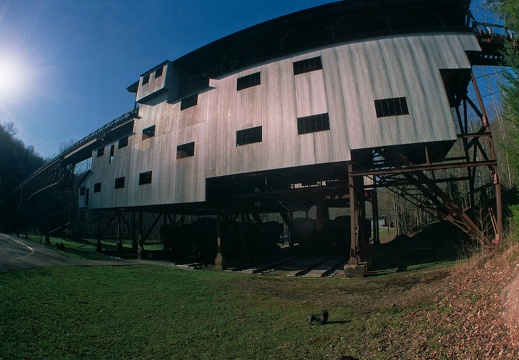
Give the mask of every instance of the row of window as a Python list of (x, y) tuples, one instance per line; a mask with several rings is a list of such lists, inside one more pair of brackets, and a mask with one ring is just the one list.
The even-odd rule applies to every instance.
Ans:
[[(151, 184), (152, 180), (152, 171), (148, 171), (139, 174), (139, 185)], [(125, 177), (120, 177), (115, 179), (115, 184), (114, 188), (116, 189), (120, 189), (125, 187)], [(94, 193), (98, 193), (101, 192), (102, 186), (103, 185), (99, 182), (94, 184)], [(84, 187), (80, 187), (80, 195), (85, 195), (88, 191), (89, 190)]]
[[(375, 106), (377, 117), (383, 117), (409, 114), (405, 96), (398, 98), (394, 98), (375, 100)], [(329, 122), (327, 117), (321, 117), (321, 120), (309, 119), (312, 117), (302, 119), (298, 119), (298, 126), (299, 134), (302, 134), (316, 131), (329, 130)], [(297, 75), (323, 69), (321, 56), (299, 61), (293, 63), (293, 69), (294, 75)], [(237, 78), (237, 91), (256, 86), (261, 84), (261, 79), (260, 72)], [(180, 109), (184, 110), (197, 105), (198, 101), (198, 94), (194, 94), (181, 100), (181, 105)], [(237, 139), (237, 146), (243, 144), (243, 141)], [(143, 132), (143, 139), (151, 136), (145, 137)]]
[[(156, 79), (162, 76), (163, 74), (163, 67), (159, 67), (161, 68), (156, 69), (154, 73), (154, 78)], [(142, 81), (142, 85), (149, 83), (151, 75), (151, 73), (144, 75)]]
[[(177, 159), (180, 159), (192, 156), (194, 156), (195, 143), (193, 142), (183, 144), (177, 146)], [(152, 126), (153, 129), (148, 128), (143, 130), (143, 139), (147, 139), (147, 138), (155, 136), (155, 126)], [(110, 145), (110, 154), (109, 163), (113, 163), (115, 152), (115, 144)], [(128, 136), (119, 141), (119, 149), (128, 145)], [(97, 149), (97, 157), (100, 157), (104, 155), (104, 147)]]
[[(377, 117), (383, 117), (409, 114), (406, 98), (402, 97), (394, 98), (375, 100), (375, 104)], [(328, 113), (321, 114), (297, 118), (298, 134), (305, 134), (315, 132), (330, 130), (329, 117)], [(236, 131), (236, 147), (254, 143), (262, 142), (262, 126), (255, 127)], [(191, 142), (177, 146), (177, 153), (176, 158), (179, 159), (194, 156), (195, 148), (195, 143)], [(152, 170), (139, 174), (139, 185), (150, 184), (152, 181)], [(125, 177), (115, 178), (115, 189), (125, 188)], [(143, 130), (143, 139), (151, 134), (154, 136), (155, 132), (155, 126)], [(128, 136), (119, 141), (119, 148), (124, 147), (128, 145)], [(101, 192), (101, 183), (94, 183), (94, 193)], [(110, 162), (114, 161), (113, 160), (115, 145), (111, 145), (110, 152)], [(101, 147), (98, 151), (98, 157), (103, 155), (105, 149)], [(83, 186), (80, 190), (81, 195), (85, 195), (85, 189)]]
[[(128, 146), (128, 136), (121, 138), (118, 142), (118, 149), (124, 148), (124, 147)], [(113, 159), (115, 151), (115, 144), (112, 144), (110, 148), (110, 164), (113, 160)], [(102, 148), (97, 149), (97, 157), (100, 157), (104, 155), (104, 147), (100, 147)]]
[[(294, 75), (298, 75), (304, 73), (323, 69), (322, 68), (322, 64), (321, 57), (314, 57), (316, 58), (307, 59), (295, 62), (293, 64)], [(261, 72), (257, 72), (252, 74), (241, 77), (237, 79), (237, 91), (238, 91), (253, 87), (261, 84)], [(198, 99), (198, 94), (194, 94), (185, 98), (181, 100), (181, 105), (180, 109), (184, 110), (197, 105)]]
[[(406, 97), (401, 97), (397, 98), (393, 98), (374, 100), (377, 117), (383, 117), (403, 115), (409, 114)], [(297, 118), (297, 126), (299, 135), (322, 131), (330, 130), (329, 116), (328, 113), (324, 113), (305, 117)], [(262, 126), (236, 131), (236, 146), (240, 146), (253, 143), (262, 142)], [(194, 142), (177, 146), (177, 159), (181, 159), (187, 157), (194, 156)], [(155, 125), (143, 129), (142, 134), (142, 140), (146, 140), (155, 136)], [(119, 140), (118, 149), (128, 146), (128, 136)], [(110, 156), (109, 163), (113, 163), (115, 148), (114, 143), (110, 148)], [(97, 157), (104, 156), (104, 147), (97, 149)]]

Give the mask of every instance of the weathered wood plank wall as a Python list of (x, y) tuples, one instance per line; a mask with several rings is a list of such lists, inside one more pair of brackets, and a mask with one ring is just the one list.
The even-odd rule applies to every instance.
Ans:
[[(476, 37), (466, 34), (426, 34), (383, 38), (328, 47), (261, 64), (211, 81), (211, 88), (198, 94), (197, 105), (180, 110), (180, 102), (168, 103), (166, 92), (142, 104), (128, 146), (120, 149), (115, 145), (113, 161), (109, 161), (111, 144), (105, 144), (104, 156), (93, 155), (92, 175), (81, 185), (90, 188), (89, 207), (94, 208), (108, 208), (198, 202), (205, 201), (205, 178), (258, 171), (351, 160), (351, 150), (381, 146), (452, 140), (456, 139), (456, 130), (440, 72), (441, 69), (467, 69), (471, 67), (464, 51), (479, 50)], [(377, 118), (374, 100), (406, 97), (410, 114)], [(298, 135), (297, 118), (325, 113), (329, 115), (329, 130)], [(236, 146), (236, 131), (262, 126), (262, 142)], [(137, 97), (145, 97), (167, 86), (166, 71), (169, 77), (172, 71), (166, 62), (164, 75), (157, 79), (151, 77), (146, 89), (137, 91)], [(294, 75), (293, 62), (321, 56), (322, 69)], [(260, 72), (260, 84), (237, 91), (238, 78)], [(176, 159), (177, 146), (195, 142), (194, 156)], [(152, 170), (152, 183), (139, 186), (139, 174)], [(143, 139), (143, 130), (155, 125), (155, 137)], [(124, 188), (114, 189), (114, 180), (125, 176)], [(94, 183), (102, 183), (101, 192), (93, 192)]]

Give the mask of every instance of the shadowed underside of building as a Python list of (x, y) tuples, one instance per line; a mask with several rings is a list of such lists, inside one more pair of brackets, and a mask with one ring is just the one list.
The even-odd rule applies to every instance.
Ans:
[[(221, 265), (222, 258), (242, 257), (245, 249), (267, 253), (277, 246), (283, 224), (289, 229), (293, 243), (307, 244), (310, 252), (325, 245), (348, 257), (350, 265), (357, 266), (369, 257), (370, 242), (377, 243), (378, 225), (366, 222), (366, 203), (371, 203), (373, 218), (377, 219), (377, 187), (388, 187), (430, 213), (450, 221), (474, 238), (499, 241), (501, 226), (499, 177), (489, 124), (472, 71), (472, 65), (496, 65), (503, 60), (495, 40), (480, 31), (468, 12), (470, 1), (464, 0), (340, 1), (298, 12), (248, 28), (205, 46), (174, 61), (166, 61), (145, 72), (128, 90), (136, 94), (136, 109), (98, 130), (60, 155), (54, 165), (63, 169), (91, 157), (93, 163), (79, 185), (79, 207), (113, 212), (113, 218), (129, 229), (136, 248), (145, 241), (152, 228), (161, 221), (163, 238), (171, 240), (173, 253), (189, 254), (194, 238), (208, 238), (207, 254)], [(493, 228), (490, 234), (445, 192), (442, 183), (466, 182), (472, 208), (482, 196), (497, 199), (491, 214)], [(142, 212), (157, 213), (156, 220), (145, 230), (142, 219)], [(344, 215), (331, 219), (329, 208), (344, 209)], [(312, 216), (296, 220), (293, 214), (301, 209), (307, 215), (312, 208)], [(277, 214), (279, 222), (265, 221), (264, 214)], [(185, 224), (186, 215), (197, 215), (197, 223)], [(455, 168), (458, 175), (439, 176)], [(478, 100), (468, 98), (469, 88)], [(123, 213), (134, 214), (131, 223)], [(30, 188), (30, 179), (21, 185)]]

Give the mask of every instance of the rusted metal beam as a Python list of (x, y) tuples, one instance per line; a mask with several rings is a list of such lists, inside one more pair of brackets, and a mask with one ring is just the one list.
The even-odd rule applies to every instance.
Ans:
[(374, 175), (395, 174), (415, 172), (433, 170), (437, 170), (459, 168), (465, 168), (487, 166), (485, 167), (498, 165), (496, 160), (490, 160), (488, 161), (478, 161), (458, 163), (453, 163), (443, 164), (443, 163), (431, 165), (420, 165), (410, 166), (398, 168), (394, 168), (379, 170), (370, 170), (356, 171), (351, 175), (355, 177)]

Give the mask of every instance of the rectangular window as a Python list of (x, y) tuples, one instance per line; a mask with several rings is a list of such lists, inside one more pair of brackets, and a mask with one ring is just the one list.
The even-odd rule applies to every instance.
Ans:
[(161, 76), (162, 76), (163, 72), (163, 67), (158, 68), (155, 72), (155, 79)]
[(140, 173), (139, 176), (139, 185), (150, 184), (152, 181), (152, 171), (147, 171), (149, 172)]
[(94, 186), (94, 193), (98, 193), (101, 192), (101, 183), (95, 183)]
[(258, 72), (253, 74), (238, 78), (237, 81), (237, 89), (238, 91), (258, 85), (261, 83), (260, 72)]
[(194, 156), (195, 145), (194, 141), (189, 143), (177, 146), (177, 151), (176, 158), (179, 159)]
[(148, 83), (149, 83), (150, 78), (150, 74), (146, 74), (148, 75), (143, 76), (142, 83), (142, 85), (144, 85)]
[(112, 144), (110, 148), (110, 152), (109, 163), (111, 164), (114, 160), (115, 144)]
[(197, 102), (198, 94), (196, 94), (183, 99), (182, 98), (181, 104), (181, 108), (179, 109), (183, 110), (197, 105)]
[(144, 140), (155, 136), (155, 125), (152, 126), (144, 129), (143, 128), (142, 136), (142, 140)]
[(80, 194), (81, 196), (85, 195), (86, 191), (86, 187), (80, 187)]
[(294, 75), (296, 75), (304, 73), (318, 70), (322, 70), (322, 66), (321, 57), (317, 57), (313, 58), (299, 61), (293, 63)]
[(115, 178), (115, 189), (117, 189), (124, 188), (125, 184), (125, 177)]
[(262, 126), (258, 126), (258, 127), (251, 128), (237, 131), (236, 134), (236, 146), (240, 146), (253, 143), (262, 142)]
[(104, 155), (104, 147), (100, 148), (97, 150), (97, 157), (100, 157)]
[(405, 115), (409, 114), (407, 103), (405, 97), (398, 98), (391, 98), (387, 99), (375, 100), (375, 105), (377, 117), (383, 117), (392, 116)]
[(315, 115), (299, 118), (297, 120), (298, 130), (298, 134), (304, 134), (321, 131), (330, 130), (329, 117), (328, 112), (323, 114)]
[(120, 139), (118, 145), (118, 149), (124, 148), (124, 147), (128, 146), (128, 137), (123, 137), (125, 138)]
[(85, 205), (88, 206), (89, 204), (89, 196), (90, 190), (88, 187), (86, 190), (85, 203)]

